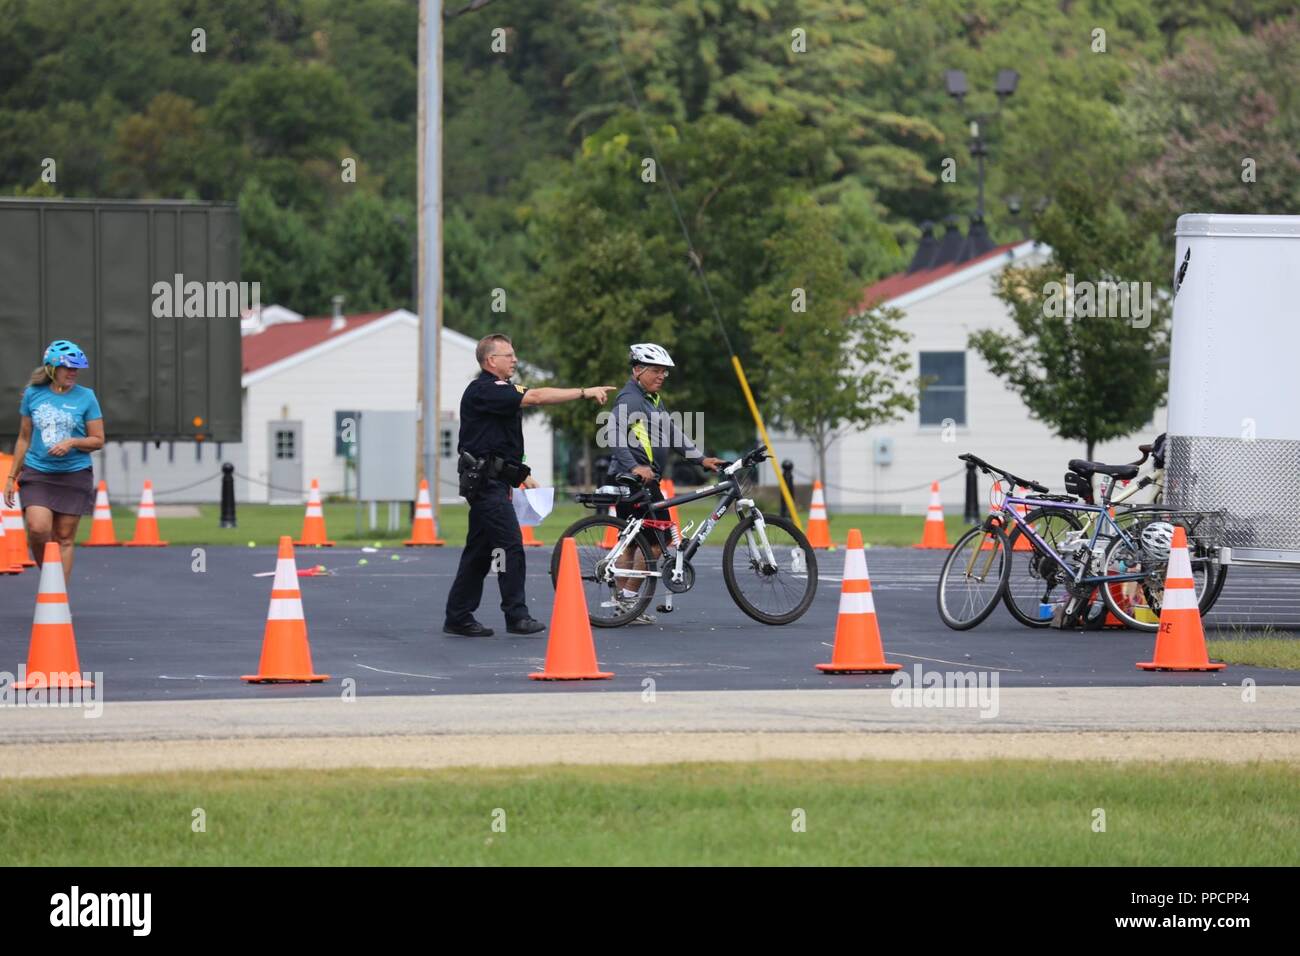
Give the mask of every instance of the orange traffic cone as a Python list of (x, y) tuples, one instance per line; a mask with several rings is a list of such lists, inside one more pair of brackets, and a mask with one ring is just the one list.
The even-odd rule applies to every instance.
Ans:
[(817, 669), (828, 673), (879, 672), (898, 670), (903, 665), (886, 662), (883, 655), (883, 647), (873, 600), (863, 541), (859, 529), (851, 529), (848, 535), (835, 640), (831, 662), (827, 664), (816, 664)]
[(1153, 661), (1137, 663), (1137, 668), (1145, 670), (1205, 671), (1223, 669), (1226, 665), (1221, 662), (1211, 662), (1208, 657), (1184, 528), (1176, 526), (1174, 532), (1167, 569)]
[(166, 546), (167, 542), (161, 540), (158, 527), (153, 496), (152, 484), (150, 480), (145, 480), (137, 516), (137, 520), (133, 539), (125, 543), (128, 547), (159, 547)]
[[(617, 543), (619, 532), (617, 528), (611, 525), (607, 525), (602, 544), (603, 549), (612, 549)], [(612, 518), (617, 518), (617, 512), (615, 507), (611, 505), (608, 510), (608, 516)]]
[(576, 544), (572, 537), (564, 537), (561, 544), (561, 558), (548, 638), (547, 653), (543, 672), (529, 674), (529, 679), (544, 680), (572, 680), (613, 678), (613, 673), (599, 671), (585, 597), (581, 582)]
[(33, 567), (37, 564), (30, 556), (21, 502), (21, 492), (16, 490), (14, 508), (4, 507), (2, 498), (0, 498), (0, 520), (3, 524), (6, 541), (9, 547), (9, 566), (17, 566), (20, 571), (25, 568)]
[(280, 537), (277, 562), (258, 674), (240, 677), (245, 682), (324, 682), (330, 676), (314, 674), (292, 542), (288, 534)]
[[(1023, 532), (1017, 536), (1012, 551), (1034, 551), (1034, 547), (1030, 541), (1028, 535)], [(1022, 519), (1028, 514), (1028, 507), (1022, 504), (1013, 505), (1013, 509)]]
[[(677, 545), (681, 540), (681, 528), (678, 508), (674, 506), (669, 509), (669, 518), (672, 523), (671, 533), (673, 542)], [(660, 483), (661, 492), (666, 500), (676, 496), (675, 487), (671, 479), (663, 479)]]
[(4, 528), (4, 520), (0, 518), (0, 575), (22, 575), (22, 564), (15, 562), (9, 556), (9, 537)]
[(102, 480), (98, 483), (91, 533), (89, 539), (82, 545), (87, 547), (118, 546), (122, 543), (116, 540), (106, 488), (106, 482)]
[[(544, 546), (544, 543), (536, 537), (532, 525), (521, 525), (522, 541), (523, 545), (527, 547), (537, 547)], [(525, 486), (521, 483), (518, 488), (522, 490)]]
[(815, 549), (833, 549), (834, 545), (831, 540), (824, 497), (821, 482), (815, 480), (814, 483), (810, 508), (807, 535), (810, 546)]
[(26, 679), (13, 685), (16, 689), (75, 688), (94, 686), (92, 681), (83, 680), (78, 658), (59, 545), (55, 542), (47, 542), (44, 552), (26, 669)]
[(319, 546), (332, 547), (335, 543), (327, 539), (326, 525), (322, 510), (318, 479), (312, 478), (301, 535), (301, 539), (292, 543), (299, 546)]
[[(417, 499), (411, 539), (404, 542), (405, 546), (411, 547), (420, 546), (443, 546), (446, 542), (438, 536), (437, 529), (430, 497), (427, 479), (421, 479)], [(307, 530), (304, 526), (304, 538)]]
[(922, 539), (920, 543), (913, 547), (925, 549), (946, 549), (950, 547), (947, 540), (942, 507), (939, 490), (939, 483), (936, 481), (931, 483), (931, 492)]

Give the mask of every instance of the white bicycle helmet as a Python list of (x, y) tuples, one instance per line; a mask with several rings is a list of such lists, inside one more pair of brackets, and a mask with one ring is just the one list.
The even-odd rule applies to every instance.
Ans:
[(1168, 559), (1174, 534), (1174, 526), (1168, 522), (1156, 521), (1149, 524), (1141, 531), (1141, 546), (1143, 551), (1159, 562)]
[(635, 365), (652, 365), (673, 368), (674, 364), (668, 352), (662, 346), (652, 343), (640, 343), (631, 345), (630, 354), (630, 364)]

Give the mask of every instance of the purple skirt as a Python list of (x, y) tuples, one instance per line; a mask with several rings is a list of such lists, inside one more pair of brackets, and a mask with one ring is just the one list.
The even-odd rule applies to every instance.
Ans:
[(93, 515), (95, 495), (95, 486), (92, 468), (72, 472), (52, 473), (38, 471), (25, 466), (18, 477), (19, 492), (23, 509), (33, 506), (45, 507), (55, 513), (73, 515)]

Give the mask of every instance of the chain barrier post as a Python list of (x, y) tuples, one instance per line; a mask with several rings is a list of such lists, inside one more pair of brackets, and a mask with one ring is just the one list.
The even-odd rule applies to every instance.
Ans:
[(220, 528), (237, 528), (235, 495), (234, 486), (234, 466), (230, 463), (223, 463), (222, 470)]
[(974, 525), (979, 523), (980, 519), (979, 511), (976, 466), (971, 462), (966, 462), (964, 518), (967, 524)]
[[(781, 466), (784, 479), (787, 487), (794, 488), (794, 466), (791, 460), (787, 459), (782, 461)], [(791, 515), (785, 496), (781, 496), (781, 516), (787, 518)]]

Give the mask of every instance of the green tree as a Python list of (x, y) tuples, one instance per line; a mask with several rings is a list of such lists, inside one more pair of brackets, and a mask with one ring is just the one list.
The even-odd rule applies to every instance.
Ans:
[(901, 376), (911, 365), (908, 356), (897, 348), (909, 338), (898, 326), (898, 310), (857, 309), (861, 287), (848, 268), (844, 248), (835, 240), (834, 210), (804, 198), (788, 205), (782, 229), (763, 243), (770, 260), (770, 279), (746, 298), (744, 326), (755, 358), (749, 376), (763, 391), (774, 423), (789, 428), (812, 443), (819, 479), (826, 481), (826, 453), (844, 434), (892, 420), (915, 407), (914, 389), (904, 386)]
[(994, 372), (1019, 394), (1031, 416), (1049, 425), (1059, 437), (1084, 442), (1090, 460), (1097, 442), (1127, 436), (1148, 423), (1167, 389), (1169, 296), (1153, 294), (1148, 324), (1126, 317), (1085, 316), (1051, 308), (1049, 283), (1149, 281), (1157, 294), (1168, 281), (1167, 251), (1153, 236), (1154, 230), (1126, 217), (1116, 204), (1084, 184), (1059, 188), (1053, 203), (1037, 220), (1037, 233), (1053, 250), (1049, 261), (1041, 266), (1008, 267), (999, 275), (997, 295), (1009, 308), (1015, 333), (986, 329), (970, 335), (970, 343)]

